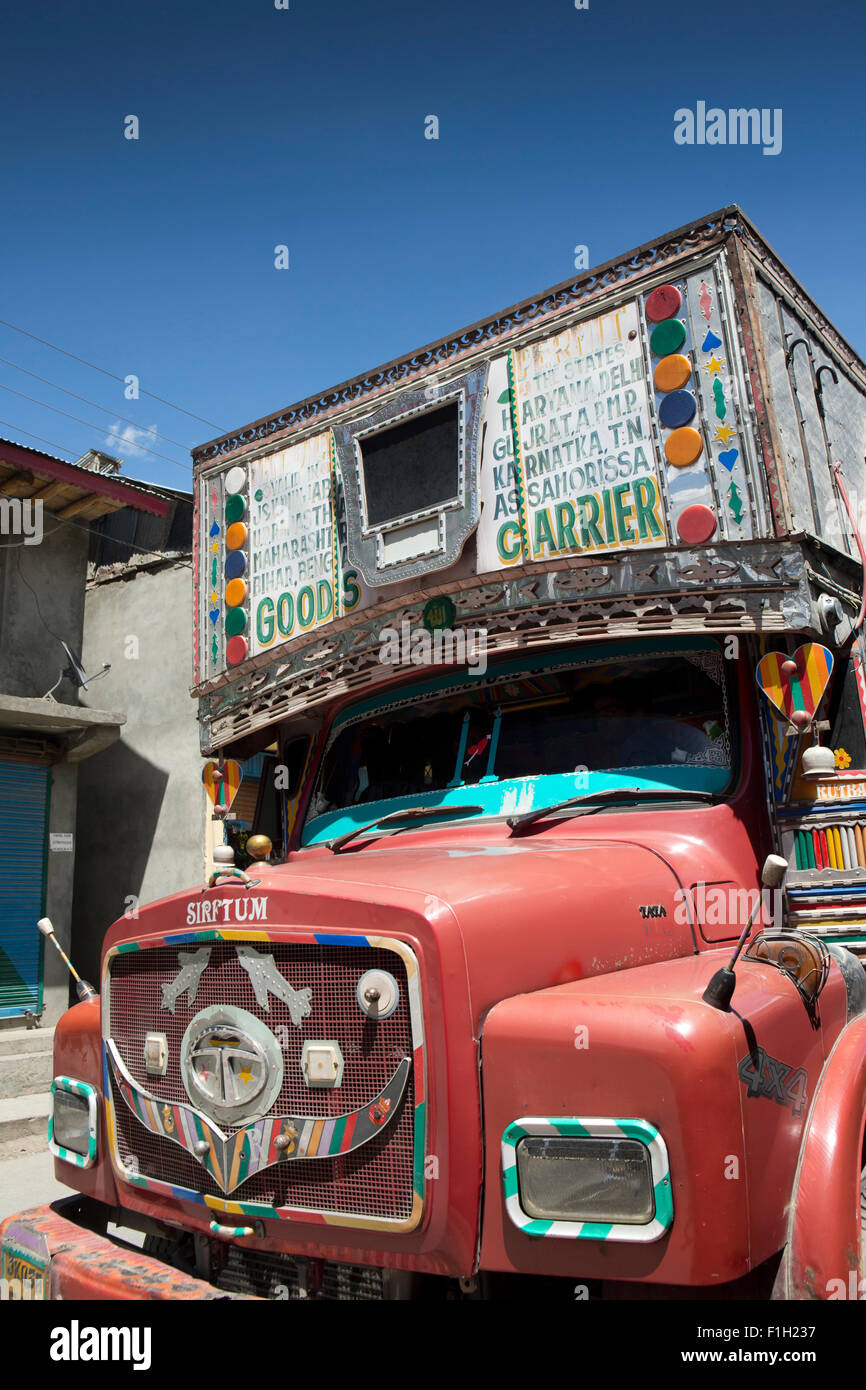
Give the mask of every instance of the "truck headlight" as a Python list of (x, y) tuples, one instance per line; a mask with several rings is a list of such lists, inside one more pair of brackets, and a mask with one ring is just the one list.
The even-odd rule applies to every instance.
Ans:
[(502, 1147), (506, 1208), (514, 1224), (528, 1234), (602, 1240), (649, 1241), (657, 1239), (672, 1225), (673, 1212), (667, 1151), (659, 1132), (645, 1120), (578, 1117), (522, 1118), (505, 1129)]
[(91, 1167), (96, 1160), (97, 1146), (98, 1099), (95, 1086), (65, 1077), (55, 1077), (52, 1083), (48, 1130), (49, 1148), (52, 1154), (79, 1167)]
[(649, 1152), (643, 1144), (634, 1140), (556, 1138), (536, 1136), (522, 1139), (517, 1146), (518, 1179), (521, 1205), (529, 1216), (553, 1220), (624, 1222), (645, 1225), (654, 1216), (654, 1198)]

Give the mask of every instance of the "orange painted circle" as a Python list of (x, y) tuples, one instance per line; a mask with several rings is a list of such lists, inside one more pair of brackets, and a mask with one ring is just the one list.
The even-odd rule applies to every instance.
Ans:
[(691, 365), (688, 359), (681, 354), (672, 354), (665, 357), (657, 364), (654, 374), (654, 383), (657, 390), (664, 392), (668, 392), (681, 389), (691, 377)]
[(701, 454), (703, 447), (702, 435), (695, 429), (691, 427), (682, 427), (673, 431), (668, 437), (665, 443), (665, 452), (668, 462), (677, 467), (685, 467), (695, 462)]
[(227, 549), (231, 551), (237, 550), (245, 543), (247, 536), (247, 527), (240, 521), (229, 526), (225, 534), (225, 544)]
[(225, 591), (225, 601), (227, 606), (231, 607), (235, 607), (239, 606), (243, 603), (247, 593), (247, 587), (246, 583), (243, 579), (238, 578), (228, 581)]

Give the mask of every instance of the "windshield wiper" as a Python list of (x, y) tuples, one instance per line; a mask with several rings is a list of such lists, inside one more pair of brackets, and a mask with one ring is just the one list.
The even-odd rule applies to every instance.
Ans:
[[(685, 800), (714, 801), (714, 794), (697, 791), (671, 789), (667, 790), (636, 787), (624, 788), (610, 788), (570, 799), (508, 818), (507, 824), (511, 827), (513, 836), (540, 820), (573, 810), (578, 814), (585, 814), (601, 808), (607, 802), (642, 800)], [(593, 803), (601, 803), (597, 808)]]
[(475, 805), (446, 805), (437, 807), (425, 806), (412, 807), (390, 813), (363, 825), (355, 827), (350, 831), (333, 841), (329, 846), (333, 853), (338, 853), (355, 838), (382, 825), (396, 825), (402, 821), (408, 825), (431, 817), (476, 814), (482, 811), (483, 807)]

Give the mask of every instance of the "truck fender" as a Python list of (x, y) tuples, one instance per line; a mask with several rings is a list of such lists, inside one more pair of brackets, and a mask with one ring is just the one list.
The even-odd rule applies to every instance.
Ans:
[(838, 1037), (823, 1068), (804, 1130), (789, 1216), (788, 1236), (774, 1295), (783, 1299), (816, 1300), (858, 1297), (861, 1286), (861, 1182), (864, 1129), (866, 1122), (866, 1017), (860, 1015), (847, 1024)]

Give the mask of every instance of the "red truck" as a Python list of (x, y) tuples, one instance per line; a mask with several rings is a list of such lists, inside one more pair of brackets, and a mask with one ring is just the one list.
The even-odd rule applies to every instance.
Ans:
[[(0, 1226), (4, 1274), (37, 1280), (50, 1298), (496, 1298), (530, 1286), (562, 1298), (856, 1298), (863, 1265), (860, 1218), (866, 1105), (866, 775), (863, 523), (866, 368), (740, 211), (731, 206), (454, 335), (198, 449), (196, 467), (195, 674), (207, 787), (221, 834), (211, 879), (113, 924), (105, 939), (99, 994), (71, 1007), (56, 1030), (51, 1147), (70, 1202), (15, 1215)], [(261, 770), (253, 835), (244, 842), (232, 829), (232, 797), (251, 758)], [(107, 1234), (108, 1223), (145, 1233), (141, 1252)]]

